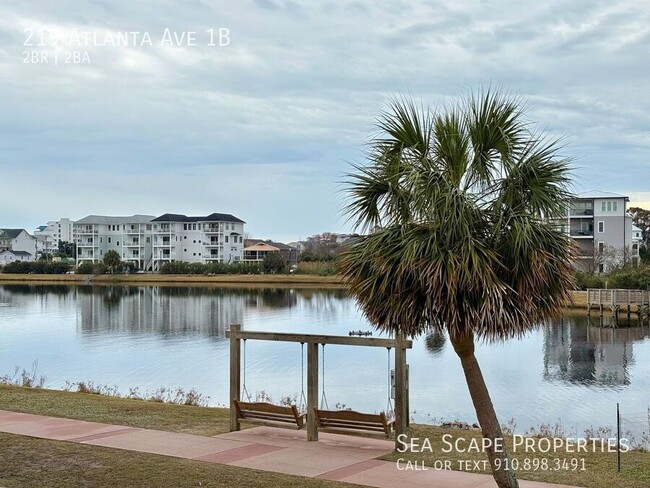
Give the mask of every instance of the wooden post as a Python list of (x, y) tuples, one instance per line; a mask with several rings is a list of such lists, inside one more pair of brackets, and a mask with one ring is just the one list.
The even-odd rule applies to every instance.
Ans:
[(240, 377), (241, 357), (240, 340), (237, 336), (237, 334), (241, 329), (241, 324), (232, 324), (230, 327), (230, 432), (240, 430), (240, 426), (235, 405), (234, 400), (240, 400)]
[(307, 362), (307, 441), (318, 441), (318, 428), (315, 417), (314, 409), (318, 407), (318, 343), (308, 343)]
[(407, 433), (407, 420), (408, 414), (406, 396), (406, 352), (402, 343), (403, 339), (403, 334), (397, 333), (395, 339), (395, 448), (401, 447), (398, 441), (400, 435)]

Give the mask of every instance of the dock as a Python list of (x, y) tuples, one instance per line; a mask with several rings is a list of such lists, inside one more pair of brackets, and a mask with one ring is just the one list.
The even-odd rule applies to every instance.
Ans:
[(587, 310), (590, 315), (593, 307), (599, 310), (599, 315), (603, 315), (604, 310), (609, 310), (616, 318), (620, 312), (625, 312), (628, 317), (633, 313), (637, 314), (640, 318), (650, 316), (650, 291), (646, 290), (616, 289), (587, 289)]

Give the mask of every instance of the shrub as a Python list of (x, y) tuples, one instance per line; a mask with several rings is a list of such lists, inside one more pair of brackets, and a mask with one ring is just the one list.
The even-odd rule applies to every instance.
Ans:
[(287, 264), (286, 260), (282, 256), (279, 252), (270, 252), (266, 254), (266, 255), (262, 264), (263, 269), (267, 273), (281, 273), (286, 270)]
[(4, 266), (3, 272), (7, 273), (30, 274), (28, 273), (39, 274), (66, 274), (71, 268), (69, 264), (65, 262), (55, 262), (37, 261), (33, 262), (21, 261), (15, 261)]
[(93, 263), (88, 261), (86, 261), (82, 263), (77, 267), (76, 273), (81, 274), (92, 274), (93, 272)]

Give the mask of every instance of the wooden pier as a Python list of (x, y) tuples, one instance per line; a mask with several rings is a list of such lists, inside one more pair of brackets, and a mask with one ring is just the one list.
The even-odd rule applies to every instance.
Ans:
[(635, 312), (639, 317), (650, 316), (650, 291), (644, 290), (616, 289), (587, 289), (587, 306), (588, 314), (590, 314), (592, 308), (597, 308), (600, 315), (603, 315), (604, 310), (608, 309), (614, 316), (619, 316), (617, 315), (624, 310), (628, 317)]

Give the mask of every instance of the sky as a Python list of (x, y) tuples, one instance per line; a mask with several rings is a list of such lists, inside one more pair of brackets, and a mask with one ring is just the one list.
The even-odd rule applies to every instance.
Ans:
[[(365, 145), (375, 133), (376, 119), (393, 98), (405, 94), (432, 108), (488, 85), (504, 89), (525, 101), (529, 121), (565, 141), (562, 154), (574, 159), (574, 191), (597, 189), (630, 195), (632, 205), (650, 205), (650, 2), (605, 0), (529, 2), (501, 1), (411, 2), (259, 0), (246, 1), (170, 0), (133, 1), (117, 0), (1, 0), (0, 5), (0, 227), (24, 227), (31, 232), (36, 226), (65, 216), (76, 220), (90, 214), (117, 215), (179, 213), (189, 215), (231, 213), (246, 221), (251, 237), (291, 241), (325, 231), (344, 232), (352, 230), (341, 210), (344, 175), (352, 162), (363, 162)], [(129, 45), (120, 45), (119, 32)]]

